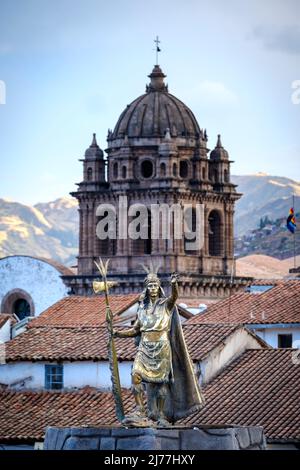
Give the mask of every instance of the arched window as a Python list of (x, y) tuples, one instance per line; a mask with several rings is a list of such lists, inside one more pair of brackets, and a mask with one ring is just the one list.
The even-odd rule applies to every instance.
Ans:
[(113, 165), (113, 178), (116, 179), (118, 178), (118, 164), (116, 161)]
[(188, 164), (186, 160), (182, 160), (184, 161), (180, 161), (180, 167), (179, 171), (181, 179), (182, 178), (187, 178), (188, 174)]
[(192, 238), (184, 236), (184, 249), (187, 255), (188, 254), (193, 255), (198, 254), (199, 249), (191, 249), (191, 243), (195, 242), (196, 240), (196, 226), (197, 221), (196, 212), (195, 208), (190, 208), (190, 207), (185, 209), (185, 217), (186, 225), (185, 230), (194, 234), (195, 234), (195, 236)]
[(141, 174), (143, 178), (151, 178), (153, 175), (153, 164), (151, 160), (144, 160), (141, 165)]
[[(102, 256), (111, 256), (116, 254), (117, 248), (116, 238), (115, 238), (117, 231), (117, 221), (114, 229), (113, 221), (108, 218), (109, 215), (113, 216), (114, 212), (105, 211), (102, 216), (97, 216), (96, 220), (97, 224), (96, 235), (96, 243), (94, 253), (95, 257)], [(113, 233), (115, 229), (115, 234)], [(97, 272), (95, 268), (95, 272)]]
[(93, 171), (91, 167), (90, 166), (87, 170), (87, 180), (90, 181), (92, 180), (93, 176)]
[(177, 165), (175, 162), (173, 165), (173, 176), (175, 176), (176, 178), (177, 174)]
[(203, 166), (202, 171), (202, 180), (206, 180), (206, 170)]
[[(147, 210), (148, 214), (147, 235), (146, 239), (141, 238), (133, 239), (131, 244), (132, 248), (132, 255), (139, 255), (150, 254), (152, 253), (152, 249), (151, 228), (151, 212), (149, 209)], [(140, 212), (138, 211), (137, 210), (136, 217), (140, 217)]]
[(209, 256), (221, 256), (222, 252), (223, 245), (222, 234), (223, 230), (221, 218), (219, 211), (214, 210), (210, 212), (208, 219), (208, 226), (209, 248)]
[(229, 182), (229, 176), (228, 171), (226, 168), (224, 171), (224, 182), (227, 183)]
[(122, 178), (125, 179), (127, 175), (127, 170), (126, 166), (123, 166), (122, 169)]
[(160, 168), (160, 176), (162, 177), (166, 176), (166, 165), (165, 163), (161, 163)]
[(20, 298), (16, 300), (13, 305), (13, 313), (16, 314), (20, 321), (27, 317), (30, 316), (30, 306), (26, 299)]
[(218, 181), (218, 170), (216, 169), (215, 168), (213, 173), (214, 177), (214, 182), (217, 183)]

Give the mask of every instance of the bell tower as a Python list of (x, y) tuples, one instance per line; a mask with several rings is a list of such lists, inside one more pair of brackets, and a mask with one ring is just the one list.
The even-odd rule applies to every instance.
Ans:
[(96, 208), (97, 194), (105, 191), (108, 187), (105, 176), (105, 166), (104, 153), (98, 145), (96, 138), (96, 134), (94, 132), (91, 144), (84, 154), (84, 158), (80, 160), (83, 164), (83, 178), (82, 182), (78, 183), (78, 190), (70, 194), (77, 199), (79, 204), (79, 243), (78, 266), (78, 273), (83, 274), (89, 274), (93, 272), (93, 262), (95, 250), (98, 241), (95, 233), (96, 219), (95, 212)]
[[(181, 101), (170, 93), (160, 66), (156, 64), (149, 76), (150, 80), (144, 93), (129, 104), (121, 114), (113, 130), (108, 130), (106, 158), (98, 145), (94, 133), (92, 142), (83, 159), (83, 181), (78, 184), (78, 190), (72, 194), (79, 201), (80, 227), (80, 238), (78, 262), (78, 275), (69, 280), (74, 292), (81, 294), (91, 292), (91, 280), (98, 276), (94, 261), (100, 256), (105, 259), (110, 258), (110, 278), (118, 281), (119, 285), (114, 291), (120, 293), (137, 292), (143, 287), (144, 271), (142, 264), (147, 265), (150, 256), (154, 264), (160, 264), (160, 275), (163, 285), (168, 285), (167, 280), (172, 272), (177, 271), (181, 276), (179, 287), (181, 297), (200, 298), (206, 296), (223, 297), (228, 290), (234, 266), (233, 235), (233, 218), (235, 202), (242, 196), (236, 192), (236, 186), (230, 182), (230, 163), (228, 152), (224, 149), (219, 135), (215, 149), (209, 152), (207, 131), (200, 127), (192, 111)], [(160, 213), (158, 217), (166, 222), (169, 230), (167, 238), (152, 231), (156, 220), (152, 210), (153, 205), (160, 209), (164, 207), (191, 208), (191, 226), (197, 225), (197, 208), (201, 206), (203, 213), (203, 243), (192, 247), (185, 233), (179, 238), (175, 233), (178, 214), (171, 211), (166, 215)], [(128, 228), (134, 217), (130, 211), (136, 206), (140, 207), (139, 212), (144, 211), (144, 233), (136, 238), (129, 236)], [(116, 214), (116, 222), (113, 228), (114, 237), (100, 238), (96, 228), (104, 223), (106, 206)], [(121, 199), (126, 205), (127, 227), (124, 235), (119, 212)], [(242, 280), (236, 284), (243, 284)]]

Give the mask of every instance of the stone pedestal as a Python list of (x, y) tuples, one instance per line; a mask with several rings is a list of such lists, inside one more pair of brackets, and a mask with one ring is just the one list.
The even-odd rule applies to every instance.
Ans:
[(89, 428), (48, 428), (46, 434), (44, 446), (44, 450), (124, 450), (128, 451), (141, 450), (233, 450), (266, 449), (266, 442), (262, 427), (236, 427), (226, 426), (222, 427), (202, 426), (201, 427), (160, 429), (150, 428)]

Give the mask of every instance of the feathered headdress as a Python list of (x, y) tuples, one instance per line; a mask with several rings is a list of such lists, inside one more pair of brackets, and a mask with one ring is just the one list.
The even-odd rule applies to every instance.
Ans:
[(149, 283), (154, 282), (156, 282), (159, 286), (159, 297), (165, 297), (165, 294), (161, 286), (161, 282), (157, 274), (161, 266), (161, 263), (159, 262), (155, 265), (154, 265), (152, 260), (150, 257), (149, 266), (144, 265), (146, 264), (141, 264), (141, 265), (147, 274), (146, 278), (144, 280), (144, 284), (145, 286), (139, 300), (142, 302), (147, 296), (147, 290)]

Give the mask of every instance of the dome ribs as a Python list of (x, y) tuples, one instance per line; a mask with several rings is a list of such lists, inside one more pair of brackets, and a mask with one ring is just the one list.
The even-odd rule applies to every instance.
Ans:
[(178, 137), (187, 138), (191, 137), (197, 139), (200, 134), (200, 129), (196, 119), (192, 111), (179, 99), (167, 92), (165, 88), (157, 89), (152, 87), (151, 90), (134, 100), (122, 113), (118, 120), (113, 133), (113, 139), (122, 139), (126, 135), (133, 138), (157, 138), (164, 137), (167, 128), (169, 128), (172, 136), (175, 137), (176, 132)]
[(168, 128), (170, 129), (171, 137), (172, 135), (172, 126), (171, 128), (172, 124), (170, 118), (169, 112), (168, 105), (167, 103), (164, 103), (165, 113), (166, 111), (166, 116), (168, 123)]
[(145, 117), (148, 105), (146, 104), (148, 103), (144, 103), (143, 106), (142, 115), (140, 120), (140, 124), (139, 135), (143, 136), (143, 132)]
[(147, 95), (143, 94), (145, 95), (142, 95), (133, 102), (130, 106), (130, 107), (134, 104), (132, 111), (129, 114), (128, 119), (127, 117), (126, 128), (126, 134), (129, 135), (129, 129), (132, 118), (134, 114), (138, 107), (138, 106), (145, 97)]
[(153, 132), (154, 136), (158, 136), (159, 134), (159, 99), (158, 92), (155, 92), (154, 95), (154, 104), (153, 123)]
[[(177, 110), (182, 122), (182, 128), (184, 133), (186, 134), (186, 130), (185, 121), (181, 110), (180, 107), (177, 102), (178, 101), (177, 98), (173, 97), (173, 95), (168, 94), (168, 96), (173, 104)], [(175, 121), (174, 124), (176, 125)], [(178, 129), (178, 124), (177, 127)]]

